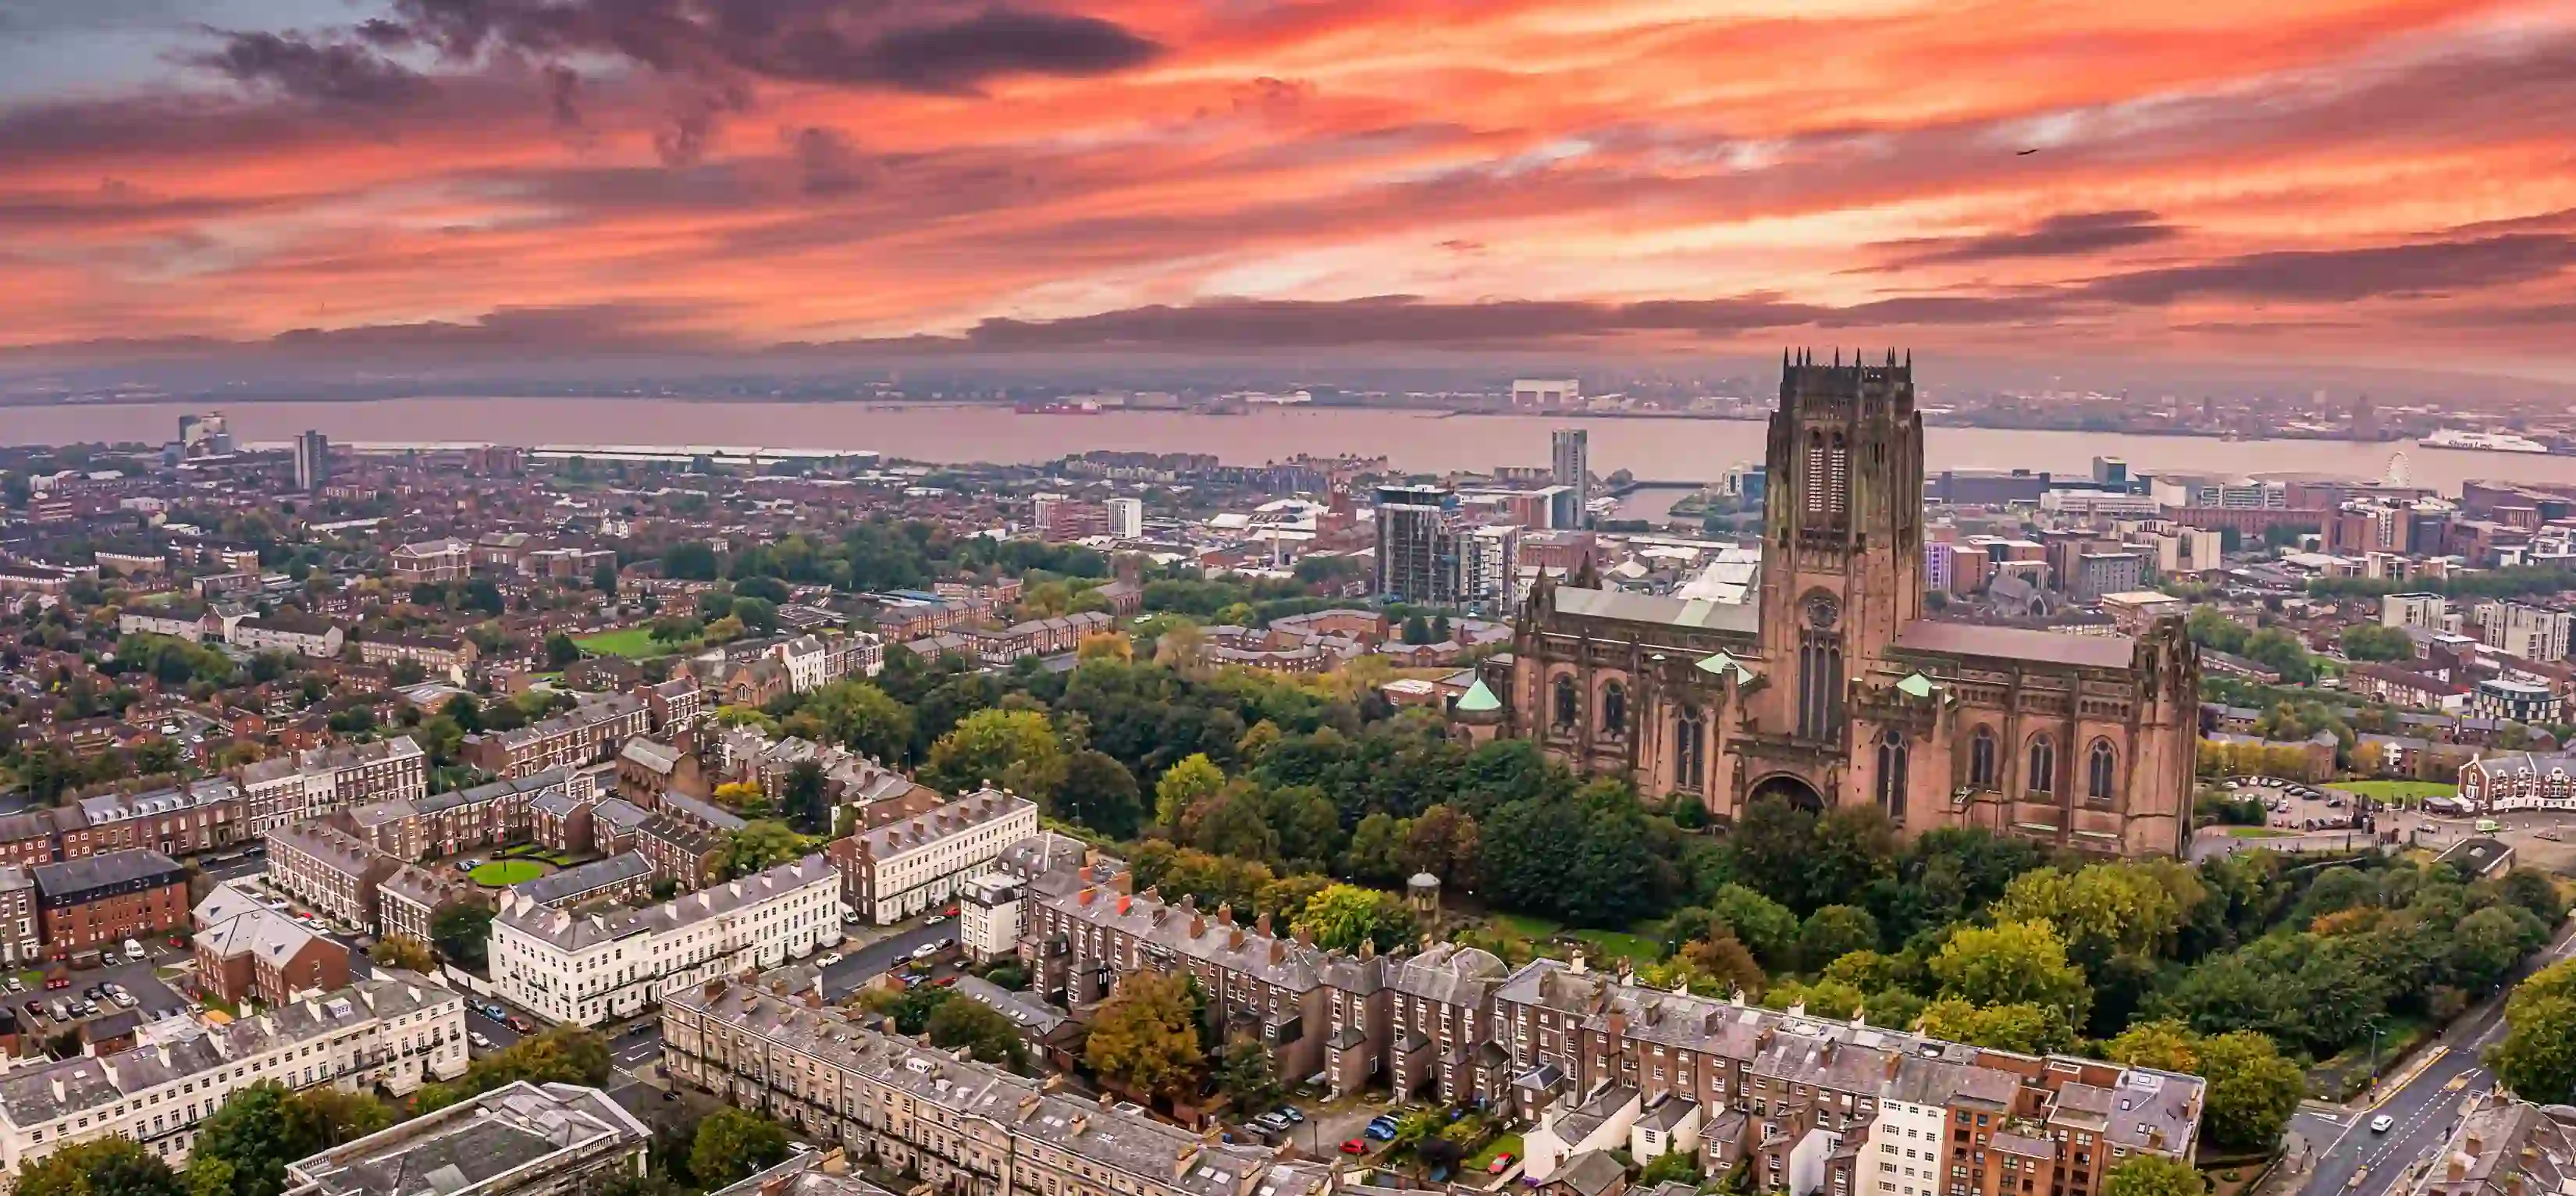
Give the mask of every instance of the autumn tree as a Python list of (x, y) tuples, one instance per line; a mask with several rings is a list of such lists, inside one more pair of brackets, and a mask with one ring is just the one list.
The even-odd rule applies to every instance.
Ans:
[(1416, 932), (1414, 920), (1400, 898), (1385, 892), (1348, 884), (1334, 884), (1315, 893), (1292, 923), (1292, 929), (1307, 934), (1318, 946), (1328, 950), (1355, 950), (1363, 943), (1370, 943), (1380, 950), (1390, 950), (1410, 940)]
[(977, 1000), (958, 996), (943, 1003), (929, 1017), (924, 1027), (933, 1045), (950, 1049), (966, 1047), (977, 1060), (1019, 1071), (1027, 1069), (1028, 1051), (1017, 1025), (999, 1011)]
[(2304, 1076), (2295, 1061), (2282, 1057), (2270, 1037), (2246, 1030), (2203, 1036), (2181, 1021), (2162, 1019), (2136, 1023), (2104, 1045), (2105, 1057), (2122, 1064), (2201, 1076), (2208, 1082), (2204, 1100), (2204, 1128), (2214, 1143), (2235, 1148), (2260, 1149), (2272, 1146), (2295, 1113), (2304, 1089)]
[(2486, 1059), (2504, 1085), (2523, 1099), (2539, 1103), (2559, 1103), (2576, 1097), (2576, 960), (2555, 963), (2532, 974), (2514, 989), (2506, 1004), (2507, 1035), (2488, 1052)]
[(1202, 752), (1182, 759), (1165, 772), (1156, 784), (1155, 823), (1166, 828), (1179, 828), (1191, 819), (1194, 809), (1216, 795), (1226, 784), (1225, 774)]
[(924, 783), (949, 792), (967, 793), (990, 783), (1042, 803), (1050, 802), (1065, 773), (1066, 753), (1044, 711), (995, 707), (968, 714), (932, 744), (920, 776)]
[(727, 834), (721, 865), (727, 879), (749, 876), (801, 859), (807, 852), (807, 840), (784, 823), (766, 819), (753, 821)]
[(717, 1109), (698, 1124), (689, 1158), (689, 1172), (696, 1183), (712, 1188), (724, 1187), (784, 1161), (790, 1152), (787, 1131), (777, 1122), (733, 1106)]
[(1982, 1005), (2036, 1003), (2064, 1010), (2070, 1025), (2077, 1024), (2091, 994), (2082, 972), (2068, 962), (2064, 943), (2049, 923), (2034, 921), (2006, 921), (1991, 927), (1965, 927), (1954, 933), (1928, 965), (1943, 995)]
[(189, 1196), (177, 1172), (139, 1143), (117, 1136), (74, 1143), (22, 1162), (14, 1180), (13, 1196)]
[(384, 967), (405, 969), (426, 974), (434, 974), (438, 967), (429, 947), (418, 940), (404, 935), (392, 934), (378, 940), (369, 950), (369, 957), (374, 964)]
[(1095, 1010), (1084, 1056), (1090, 1069), (1104, 1081), (1143, 1095), (1179, 1093), (1195, 1082), (1205, 1061), (1185, 975), (1134, 971), (1121, 979), (1117, 989)]

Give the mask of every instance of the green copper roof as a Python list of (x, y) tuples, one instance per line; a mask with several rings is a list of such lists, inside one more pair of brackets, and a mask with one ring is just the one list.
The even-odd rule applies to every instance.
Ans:
[(1905, 694), (1917, 698), (1926, 698), (1931, 696), (1936, 688), (1933, 682), (1918, 672), (1909, 675), (1896, 684), (1896, 689)]
[(1458, 701), (1454, 709), (1461, 711), (1486, 712), (1500, 710), (1500, 701), (1479, 677)]
[(1721, 677), (1731, 672), (1735, 674), (1739, 682), (1750, 681), (1756, 676), (1751, 669), (1725, 652), (1721, 651), (1696, 663), (1699, 670)]

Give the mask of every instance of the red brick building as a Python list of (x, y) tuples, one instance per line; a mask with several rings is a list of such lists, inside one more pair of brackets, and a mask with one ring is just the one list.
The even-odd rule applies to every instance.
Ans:
[(198, 935), (194, 943), (199, 982), (203, 990), (236, 1005), (248, 997), (272, 1006), (286, 1003), (297, 993), (315, 990), (332, 991), (349, 985), (350, 952), (344, 944), (308, 930), (290, 918), (266, 908), (254, 908)]
[(157, 851), (139, 849), (116, 851), (31, 868), (43, 937), (47, 950), (57, 958), (114, 946), (122, 941), (188, 925), (187, 876), (183, 866)]

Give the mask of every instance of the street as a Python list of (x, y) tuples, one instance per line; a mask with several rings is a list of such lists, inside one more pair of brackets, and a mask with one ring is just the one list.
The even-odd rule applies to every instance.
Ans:
[[(2316, 1155), (2306, 1183), (2299, 1189), (2307, 1196), (2378, 1196), (2396, 1189), (2407, 1168), (2437, 1150), (2457, 1123), (2463, 1101), (2496, 1085), (2493, 1075), (2479, 1063), (2483, 1052), (2504, 1034), (2503, 999), (2499, 993), (2454, 1021), (2426, 1051), (2440, 1052), (2396, 1089), (2356, 1114), (2337, 1107), (2327, 1112), (2311, 1102), (2292, 1120), (2291, 1137), (2308, 1142), (2331, 1139)], [(2515, 977), (2565, 958), (2576, 943), (2576, 925), (2571, 925)], [(2396, 1123), (2385, 1133), (2371, 1133), (2367, 1123), (2384, 1113)], [(2351, 1184), (2355, 1171), (2367, 1170), (2358, 1184)], [(2305, 1161), (2294, 1151), (2292, 1165)]]

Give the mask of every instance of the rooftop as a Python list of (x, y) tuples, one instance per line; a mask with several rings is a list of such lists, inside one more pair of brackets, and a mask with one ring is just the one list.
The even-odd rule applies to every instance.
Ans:
[(621, 1147), (640, 1152), (652, 1136), (649, 1128), (597, 1088), (520, 1081), (290, 1164), (287, 1188), (301, 1196), (481, 1196), (519, 1190), (532, 1177), (521, 1174)]

